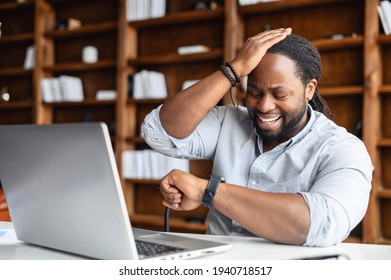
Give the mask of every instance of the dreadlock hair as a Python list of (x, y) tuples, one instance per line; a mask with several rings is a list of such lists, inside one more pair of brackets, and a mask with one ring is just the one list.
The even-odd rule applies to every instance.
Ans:
[[(295, 73), (305, 86), (311, 79), (320, 80), (322, 69), (321, 57), (316, 47), (308, 40), (295, 34), (290, 34), (285, 39), (274, 45), (266, 52), (283, 55), (290, 59), (294, 62), (296, 67)], [(312, 100), (308, 101), (313, 109), (322, 113), (327, 117), (333, 118), (333, 116), (325, 101), (319, 94), (318, 88), (316, 87)]]

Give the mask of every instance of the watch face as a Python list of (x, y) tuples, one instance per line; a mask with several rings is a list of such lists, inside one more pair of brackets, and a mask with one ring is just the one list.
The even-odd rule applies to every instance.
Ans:
[(204, 205), (208, 207), (211, 207), (212, 205), (213, 199), (214, 197), (212, 193), (211, 192), (207, 192), (204, 194), (203, 201)]

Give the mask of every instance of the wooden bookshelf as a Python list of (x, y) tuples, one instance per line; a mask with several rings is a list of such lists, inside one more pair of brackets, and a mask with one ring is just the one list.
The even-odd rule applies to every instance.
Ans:
[[(31, 0), (21, 3), (11, 0), (0, 0), (0, 18), (2, 22), (2, 33), (0, 39), (0, 88), (6, 86), (11, 95), (9, 102), (0, 102), (0, 124), (35, 123), (39, 124), (90, 121), (103, 121), (109, 125), (128, 208), (133, 224), (145, 228), (162, 229), (164, 209), (156, 180), (134, 180), (122, 178), (122, 153), (127, 150), (149, 148), (140, 134), (140, 126), (145, 116), (165, 99), (147, 99), (137, 100), (128, 95), (128, 77), (143, 69), (158, 71), (165, 74), (168, 96), (176, 95), (185, 80), (201, 79), (217, 69), (223, 63), (232, 59), (246, 38), (257, 33), (266, 27), (293, 27), (293, 32), (311, 40), (321, 53), (323, 65), (323, 72), (319, 87), (320, 94), (326, 99), (337, 123), (362, 138), (370, 154), (375, 167), (370, 203), (366, 216), (347, 241), (370, 243), (391, 243), (391, 228), (388, 222), (391, 218), (391, 176), (388, 171), (391, 166), (391, 130), (388, 125), (391, 115), (387, 109), (391, 104), (391, 52), (391, 36), (383, 35), (377, 12), (378, 0), (284, 0), (240, 6), (236, 0), (218, 0), (215, 9), (194, 11), (193, 7), (198, 0), (167, 0), (166, 17), (127, 22), (126, 17), (126, 0), (117, 0), (109, 5), (103, 0), (70, 1), (58, 0)], [(40, 82), (43, 78), (60, 76), (69, 75), (80, 77), (83, 82), (85, 98), (82, 102), (65, 102), (47, 103), (43, 101)], [(172, 212), (172, 229), (176, 231), (201, 232), (206, 231), (206, 224), (202, 222), (208, 210), (202, 207), (193, 213)], [(99, 49), (99, 62), (89, 64), (83, 63), (80, 56), (85, 45), (94, 45)], [(207, 178), (211, 169), (211, 162), (201, 161), (191, 161), (191, 173)], [(179, 46), (203, 44), (210, 48), (209, 52), (187, 55), (178, 55), (177, 50)], [(74, 17), (82, 22), (81, 27), (74, 30), (57, 30), (54, 23)], [(36, 63), (34, 69), (23, 69), (26, 48), (34, 44), (36, 51)], [(100, 101), (95, 98), (96, 90), (112, 89), (117, 91), (117, 99), (112, 101)], [(230, 104), (229, 94), (221, 100), (221, 104)], [(242, 105), (245, 94), (242, 90), (233, 93), (239, 94)]]
[[(126, 64), (124, 64), (121, 78), (123, 91), (126, 95), (128, 90), (127, 83), (128, 76), (142, 70), (150, 70), (164, 73), (166, 80), (168, 96), (173, 95), (180, 90), (185, 80), (200, 79), (211, 72), (224, 61), (224, 5), (223, 0), (215, 10), (192, 11), (190, 7), (198, 1), (175, 1), (167, 1), (167, 13), (166, 17), (128, 22), (124, 21), (123, 40), (126, 51), (124, 57)], [(132, 223), (136, 226), (153, 229), (163, 229), (164, 208), (158, 186), (158, 181), (124, 179), (125, 191)], [(127, 95), (123, 98), (122, 115), (128, 116), (119, 127), (119, 131), (121, 142), (118, 146), (121, 150), (150, 148), (140, 136), (140, 127), (143, 120), (146, 115), (165, 100), (159, 99), (147, 99), (137, 100)], [(171, 212), (171, 230), (175, 231), (198, 232), (206, 232), (206, 226), (204, 222), (207, 211), (203, 206), (198, 209), (190, 212)], [(200, 44), (210, 47), (210, 51), (203, 53), (187, 55), (179, 55), (176, 50), (181, 46), (191, 45)], [(189, 166), (192, 173), (205, 177), (209, 176), (211, 168), (210, 162), (200, 161), (192, 161)]]

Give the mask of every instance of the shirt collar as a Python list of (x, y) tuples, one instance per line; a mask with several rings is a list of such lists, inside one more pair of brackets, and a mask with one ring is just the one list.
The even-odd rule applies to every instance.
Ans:
[(307, 123), (303, 129), (293, 137), (290, 140), (286, 141), (291, 143), (290, 144), (296, 143), (302, 140), (310, 131), (313, 125), (316, 120), (315, 112), (314, 111), (310, 105), (308, 105), (308, 112), (310, 117)]

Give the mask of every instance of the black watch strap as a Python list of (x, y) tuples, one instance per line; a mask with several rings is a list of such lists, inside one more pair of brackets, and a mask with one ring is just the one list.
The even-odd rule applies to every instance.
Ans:
[(205, 191), (202, 202), (205, 207), (212, 208), (213, 206), (213, 202), (216, 191), (218, 187), (221, 182), (224, 182), (224, 178), (211, 175), (210, 174), (210, 179), (206, 188)]

